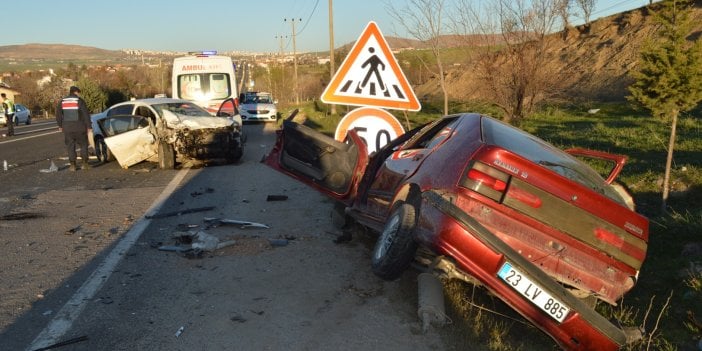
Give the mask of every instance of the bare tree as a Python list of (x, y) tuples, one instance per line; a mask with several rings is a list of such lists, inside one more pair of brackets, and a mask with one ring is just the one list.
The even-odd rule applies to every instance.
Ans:
[(436, 63), (435, 72), (425, 60), (421, 60), (426, 69), (433, 72), (438, 78), (440, 87), (443, 94), (443, 110), (445, 115), (449, 113), (448, 108), (448, 95), (445, 78), (444, 69), (441, 56), (441, 36), (445, 30), (443, 22), (445, 0), (410, 0), (400, 9), (395, 8), (391, 3), (387, 3), (388, 12), (413, 38), (428, 44)]
[(582, 12), (582, 15), (585, 22), (585, 24), (589, 26), (591, 18), (595, 5), (595, 0), (576, 0), (576, 2), (578, 6)]
[(487, 0), (484, 7), (476, 9), (469, 0), (461, 0), (452, 18), (453, 28), (460, 31), (456, 34), (472, 34), (481, 36), (479, 50), (474, 63), (476, 75), (479, 79), (484, 93), (483, 97), (503, 110), (507, 121), (519, 121), (528, 115), (538, 103), (559, 92), (560, 76), (546, 65), (548, 56), (548, 44), (547, 35), (553, 33), (561, 18), (564, 0)]

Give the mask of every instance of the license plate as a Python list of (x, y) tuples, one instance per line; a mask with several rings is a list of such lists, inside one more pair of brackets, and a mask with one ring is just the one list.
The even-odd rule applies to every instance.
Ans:
[(557, 299), (552, 296), (540, 286), (533, 282), (526, 276), (506, 261), (498, 272), (498, 276), (506, 282), (511, 287), (517, 291), (529, 301), (538, 307), (551, 317), (559, 322), (563, 321), (570, 311), (570, 308)]

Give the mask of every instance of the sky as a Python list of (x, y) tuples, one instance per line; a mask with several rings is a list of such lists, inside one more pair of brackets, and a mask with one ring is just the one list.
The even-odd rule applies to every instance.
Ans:
[[(14, 15), (2, 17), (2, 32), (0, 46), (34, 43), (80, 45), (112, 50), (135, 49), (158, 51), (196, 51), (200, 50), (268, 52), (293, 52), (292, 35), (293, 24), (296, 34), (296, 52), (323, 51), (329, 50), (329, 0), (189, 0), (124, 0), (105, 2), (98, 0), (74, 0), (60, 4), (51, 0), (23, 0), (13, 2), (9, 9)], [(398, 9), (407, 8), (412, 0), (333, 0), (334, 43), (336, 47), (356, 41), (369, 21), (376, 21), (384, 36), (410, 37), (388, 12), (388, 3)], [(592, 19), (647, 5), (648, 0), (597, 0)]]

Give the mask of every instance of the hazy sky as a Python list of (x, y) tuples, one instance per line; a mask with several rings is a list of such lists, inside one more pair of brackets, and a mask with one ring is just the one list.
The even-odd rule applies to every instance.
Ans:
[[(283, 51), (292, 51), (291, 35), (292, 31), (291, 19), (295, 19), (297, 52), (327, 50), (329, 46), (328, 23), (328, 0), (258, 0), (252, 1), (230, 0), (124, 0), (105, 2), (101, 0), (76, 0), (65, 2), (46, 0), (20, 0), (2, 7), (0, 46), (33, 43), (56, 43), (81, 45), (113, 50), (123, 48), (174, 51), (214, 50), (223, 51), (235, 50), (261, 52), (279, 52), (281, 42), (278, 38), (283, 37)], [(386, 9), (389, 1), (397, 8), (406, 8), (409, 0), (333, 0), (335, 46), (339, 46), (356, 40), (369, 21), (375, 21), (385, 36), (405, 35)], [(645, 5), (649, 0), (598, 0), (592, 19)]]

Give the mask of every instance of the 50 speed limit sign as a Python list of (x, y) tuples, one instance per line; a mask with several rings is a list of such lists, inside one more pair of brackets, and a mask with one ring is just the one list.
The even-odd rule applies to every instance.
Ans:
[(347, 134), (349, 130), (354, 130), (358, 133), (359, 137), (363, 139), (367, 146), (369, 154), (376, 151), (405, 132), (401, 124), (393, 115), (386, 111), (381, 109), (368, 107), (362, 107), (353, 110), (344, 116), (337, 126), (335, 133), (335, 139), (342, 142), (345, 141)]

